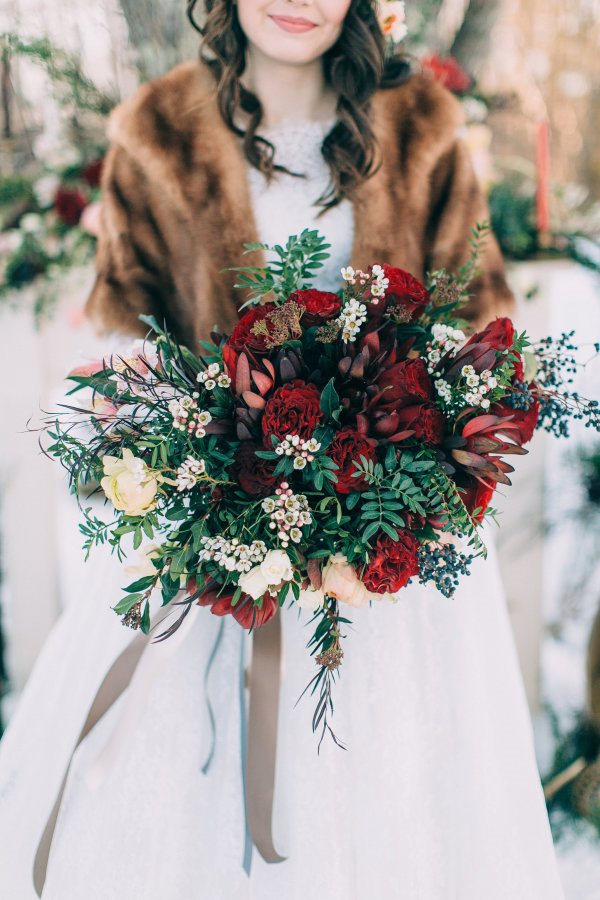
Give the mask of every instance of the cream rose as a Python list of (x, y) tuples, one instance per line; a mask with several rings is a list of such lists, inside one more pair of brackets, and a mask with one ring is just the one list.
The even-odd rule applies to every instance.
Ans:
[(314, 611), (323, 607), (325, 599), (325, 595), (323, 590), (310, 587), (300, 591), (299, 597), (297, 602), (299, 606), (310, 609)]
[(363, 584), (359, 581), (354, 567), (349, 564), (347, 558), (342, 554), (336, 554), (330, 558), (323, 571), (322, 580), (322, 592), (342, 602), (357, 608), (364, 606), (368, 600), (368, 593)]
[(259, 599), (268, 589), (278, 587), (283, 581), (290, 581), (293, 577), (293, 570), (291, 562), (287, 553), (281, 550), (270, 550), (261, 563), (240, 576), (238, 583), (244, 592), (248, 594), (255, 600)]
[(359, 609), (370, 601), (394, 600), (394, 596), (388, 593), (382, 594), (368, 591), (358, 578), (355, 568), (349, 564), (347, 558), (342, 554), (336, 554), (330, 557), (323, 571), (322, 578), (322, 593), (335, 598), (338, 602), (345, 603)]
[(137, 562), (130, 565), (124, 566), (123, 570), (130, 582), (137, 580), (144, 577), (156, 574), (156, 569), (152, 562), (153, 557), (155, 557), (160, 548), (156, 543), (149, 543), (142, 546), (137, 555)]
[(266, 555), (264, 559), (260, 564), (261, 571), (269, 586), (278, 586), (281, 582), (293, 579), (293, 568), (289, 557), (286, 551), (282, 550), (270, 550)]
[(124, 449), (122, 459), (109, 456), (103, 457), (103, 468), (105, 475), (101, 480), (101, 486), (106, 496), (113, 504), (115, 508), (132, 516), (140, 516), (155, 508), (159, 481), (154, 471), (148, 468), (143, 460), (135, 457), (130, 449)]
[(250, 595), (254, 600), (258, 599), (268, 590), (268, 584), (261, 570), (261, 565), (256, 565), (246, 573), (243, 573), (239, 578), (238, 583), (243, 592)]

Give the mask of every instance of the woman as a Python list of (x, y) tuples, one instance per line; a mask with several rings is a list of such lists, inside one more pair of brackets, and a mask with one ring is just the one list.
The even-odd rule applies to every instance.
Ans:
[[(495, 564), (481, 562), (452, 602), (418, 585), (401, 591), (397, 603), (354, 611), (343, 675), (337, 688), (336, 729), (350, 750), (328, 744), (318, 757), (310, 727), (311, 703), (294, 704), (313, 671), (304, 648), (308, 614), (282, 613), (284, 640), (273, 831), (283, 861), (268, 865), (256, 853), (248, 876), (240, 748), (244, 720), (241, 681), (249, 643), (235, 622), (228, 621), (207, 682), (216, 719), (214, 755), (205, 696), (207, 666), (219, 623), (202, 613), (121, 721), (117, 702), (77, 750), (55, 830), (43, 900), (117, 899), (172, 900), (328, 896), (333, 898), (443, 900), (555, 900), (562, 896), (533, 753), (529, 721)], [(461, 120), (456, 102), (439, 86), (413, 75), (398, 58), (384, 66), (385, 44), (370, 0), (208, 0), (204, 44), (212, 63), (186, 63), (144, 88), (112, 114), (97, 279), (87, 310), (108, 330), (143, 333), (137, 315), (152, 312), (192, 347), (215, 327), (232, 330), (240, 301), (227, 268), (244, 263), (241, 244), (258, 239), (272, 243), (313, 224), (329, 238), (333, 255), (316, 286), (337, 289), (340, 266), (387, 262), (422, 276), (428, 269), (455, 268), (467, 258), (470, 228), (487, 215), (464, 149), (455, 135)], [(125, 640), (87, 608), (59, 624), (29, 686), (4, 747), (0, 783), (4, 799), (0, 840), (8, 862), (0, 871), (1, 895), (22, 900), (35, 896), (24, 877), (78, 730), (99, 682)], [(511, 302), (496, 244), (489, 238), (468, 315), (486, 320)], [(94, 585), (107, 607), (120, 581), (114, 572)], [(110, 743), (125, 719), (125, 740)], [(38, 799), (25, 801), (24, 780)], [(57, 713), (59, 696), (69, 708)]]

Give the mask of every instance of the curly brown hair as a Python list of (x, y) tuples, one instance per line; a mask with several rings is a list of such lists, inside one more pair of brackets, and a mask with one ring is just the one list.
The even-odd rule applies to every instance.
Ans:
[[(412, 75), (408, 59), (400, 53), (388, 58), (385, 39), (380, 29), (375, 10), (375, 0), (352, 0), (339, 40), (323, 57), (325, 78), (337, 95), (336, 122), (323, 141), (322, 154), (330, 169), (331, 184), (318, 202), (326, 209), (346, 198), (353, 199), (357, 186), (376, 171), (379, 165), (377, 142), (369, 120), (370, 101), (376, 90), (393, 87), (406, 81)], [(243, 139), (243, 150), (250, 164), (271, 178), (274, 171), (282, 169), (274, 163), (274, 146), (256, 133), (263, 116), (263, 109), (258, 97), (242, 85), (240, 80), (245, 68), (247, 39), (240, 25), (234, 0), (205, 0), (206, 18), (202, 26), (196, 21), (194, 13), (198, 0), (187, 0), (187, 15), (194, 28), (202, 35), (201, 56), (210, 67), (216, 80), (218, 105), (224, 121), (231, 130)], [(245, 131), (236, 123), (238, 109), (247, 114), (248, 123)]]

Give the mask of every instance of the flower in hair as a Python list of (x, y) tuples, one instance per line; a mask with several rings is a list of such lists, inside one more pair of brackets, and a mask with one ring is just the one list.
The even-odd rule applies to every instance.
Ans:
[(407, 34), (405, 7), (403, 0), (377, 0), (377, 15), (380, 26), (385, 37), (389, 39), (392, 44), (400, 43)]

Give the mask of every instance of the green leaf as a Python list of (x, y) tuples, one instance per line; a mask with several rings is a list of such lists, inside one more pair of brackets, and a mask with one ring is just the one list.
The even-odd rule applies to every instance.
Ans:
[(367, 541), (376, 534), (379, 529), (379, 522), (371, 522), (365, 529), (362, 536), (364, 541)]
[(349, 494), (346, 499), (346, 506), (348, 510), (352, 510), (356, 506), (359, 501), (360, 497), (360, 492), (355, 492)]
[(150, 607), (148, 601), (146, 601), (141, 621), (140, 626), (142, 632), (147, 635), (149, 633), (150, 625)]
[(338, 421), (340, 416), (341, 408), (339, 396), (334, 386), (334, 378), (332, 377), (323, 390), (320, 403), (321, 410), (328, 419)]
[(398, 534), (396, 530), (386, 522), (381, 522), (381, 528), (393, 541), (398, 541)]
[(134, 593), (123, 598), (113, 607), (112, 607), (115, 612), (120, 615), (125, 615), (142, 599), (143, 595), (142, 593)]
[(154, 582), (154, 576), (150, 575), (149, 576), (145, 576), (137, 580), (123, 589), (129, 592), (133, 592), (144, 591), (150, 588)]

